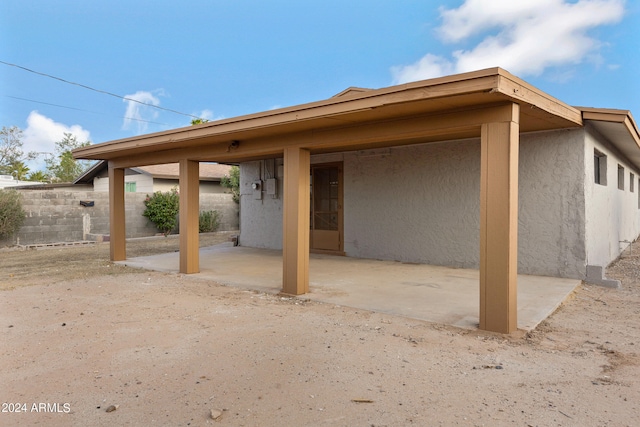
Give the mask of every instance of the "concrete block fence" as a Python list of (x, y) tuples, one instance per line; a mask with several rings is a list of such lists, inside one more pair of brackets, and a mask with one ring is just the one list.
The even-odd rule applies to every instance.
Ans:
[[(23, 208), (26, 212), (26, 221), (17, 234), (10, 239), (0, 240), (0, 246), (40, 244), (89, 240), (95, 240), (109, 234), (109, 199), (108, 192), (36, 190), (19, 190), (23, 200)], [(152, 236), (159, 232), (154, 225), (142, 216), (146, 194), (142, 193), (125, 193), (126, 234), (128, 238)], [(219, 231), (237, 230), (239, 226), (238, 204), (234, 203), (230, 194), (200, 194), (200, 211), (217, 210), (221, 216)]]

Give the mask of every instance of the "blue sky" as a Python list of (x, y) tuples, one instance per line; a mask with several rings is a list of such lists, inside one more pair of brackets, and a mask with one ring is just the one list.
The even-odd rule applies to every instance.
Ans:
[[(378, 88), (404, 82), (499, 65), (553, 96), (572, 105), (631, 110), (637, 120), (640, 116), (640, 35), (640, 2), (619, 0), (468, 0), (464, 1), (374, 0), (271, 1), (265, 0), (193, 0), (189, 2), (154, 0), (1, 0), (0, 5), (0, 61), (185, 114), (181, 115), (131, 102), (0, 63), (0, 126), (17, 126), (24, 130), (25, 151), (51, 152), (64, 131), (95, 143), (189, 125), (192, 115), (215, 120), (328, 98), (350, 86)], [(38, 169), (42, 162), (34, 162), (31, 169)]]

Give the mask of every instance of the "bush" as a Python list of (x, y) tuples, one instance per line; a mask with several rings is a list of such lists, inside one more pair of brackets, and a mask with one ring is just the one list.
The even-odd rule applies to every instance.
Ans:
[(0, 239), (8, 238), (14, 235), (24, 223), (26, 214), (22, 207), (22, 202), (21, 195), (14, 190), (0, 190)]
[(224, 187), (230, 189), (231, 195), (232, 193), (232, 198), (235, 203), (239, 203), (240, 199), (240, 193), (239, 189), (240, 185), (240, 171), (238, 166), (232, 166), (229, 173), (229, 176), (222, 177), (220, 184)]
[(170, 192), (164, 192), (156, 191), (151, 197), (148, 194), (144, 202), (146, 208), (142, 215), (147, 218), (166, 236), (172, 232), (176, 227), (178, 223), (179, 203), (179, 193), (175, 187)]
[(199, 232), (202, 233), (209, 232), (213, 232), (217, 230), (219, 226), (219, 212), (215, 211), (204, 211), (200, 213), (199, 218)]

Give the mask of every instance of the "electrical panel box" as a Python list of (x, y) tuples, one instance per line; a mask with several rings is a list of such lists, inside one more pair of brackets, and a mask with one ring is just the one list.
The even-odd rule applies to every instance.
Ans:
[(266, 180), (266, 193), (267, 195), (276, 196), (277, 194), (277, 181), (275, 178), (271, 178)]

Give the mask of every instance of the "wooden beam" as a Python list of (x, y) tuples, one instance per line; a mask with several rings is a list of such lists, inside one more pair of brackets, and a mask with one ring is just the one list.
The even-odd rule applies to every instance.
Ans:
[(236, 147), (230, 147), (231, 139), (226, 143), (211, 143), (133, 155), (127, 154), (115, 159), (109, 160), (119, 167), (131, 167), (175, 162), (179, 158), (189, 158), (201, 161), (237, 162), (253, 159), (281, 156), (284, 148), (289, 147), (303, 148), (312, 151), (339, 151), (363, 149), (374, 146), (396, 146), (405, 143), (422, 143), (426, 141), (435, 141), (466, 138), (479, 136), (481, 124), (494, 120), (507, 120), (505, 106), (510, 104), (499, 104), (494, 106), (452, 112), (406, 117), (362, 123), (350, 123), (338, 125), (324, 129), (240, 141)]
[(310, 154), (308, 150), (293, 147), (284, 149), (283, 239), (283, 284), (282, 293), (296, 295), (304, 294), (309, 291), (309, 223), (310, 201)]
[(179, 162), (179, 181), (180, 203), (179, 219), (180, 237), (180, 272), (186, 274), (199, 273), (199, 162), (181, 158)]
[(125, 210), (124, 169), (111, 167), (113, 163), (109, 162), (108, 170), (109, 188), (109, 203), (110, 207), (109, 211), (110, 229), (110, 257), (111, 261), (121, 261), (126, 259), (126, 231)]
[(511, 117), (507, 122), (503, 118), (482, 125), (481, 147), (480, 266), (480, 329), (509, 334), (517, 329), (517, 269), (518, 185), (519, 117), (519, 104), (504, 107)]

